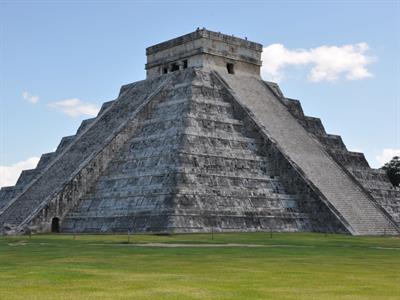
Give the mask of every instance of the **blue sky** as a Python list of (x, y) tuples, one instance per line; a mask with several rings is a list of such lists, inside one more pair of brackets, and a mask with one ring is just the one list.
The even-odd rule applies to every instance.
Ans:
[(63, 136), (74, 134), (82, 120), (90, 117), (103, 102), (115, 99), (121, 85), (145, 78), (145, 47), (192, 31), (200, 27), (248, 38), (265, 46), (263, 77), (278, 81), (285, 96), (301, 100), (306, 115), (320, 117), (329, 133), (341, 135), (349, 149), (364, 152), (371, 165), (377, 168), (394, 153), (400, 153), (400, 1), (268, 1), (15, 1), (0, 1), (1, 42), (0, 47), (0, 118), (0, 157), (1, 185), (10, 184), (21, 168), (31, 167), (42, 153), (53, 151)]

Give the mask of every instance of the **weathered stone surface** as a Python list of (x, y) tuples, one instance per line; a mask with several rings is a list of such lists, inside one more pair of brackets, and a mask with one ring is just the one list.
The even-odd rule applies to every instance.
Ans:
[(360, 184), (326, 152), (324, 147), (309, 135), (304, 126), (313, 134), (325, 132), (319, 119), (308, 117), (304, 118), (305, 122), (302, 126), (287, 109), (284, 104), (269, 87), (257, 78), (234, 76), (225, 73), (222, 78), (236, 96), (237, 101), (250, 110), (259, 124), (264, 129), (264, 133), (278, 144), (282, 151), (315, 187), (322, 194), (320, 199), (328, 205), (338, 218), (344, 219), (346, 228), (353, 234), (397, 234), (398, 230), (392, 219), (383, 212), (380, 207), (376, 206), (368, 192), (360, 188)]
[(384, 171), (370, 168), (368, 163), (362, 153), (348, 151), (340, 136), (328, 134), (323, 130), (316, 133), (313, 129), (308, 127), (306, 122), (304, 121), (305, 117), (299, 101), (285, 98), (283, 101), (293, 115), (304, 127), (308, 132), (313, 134), (321, 143), (329, 154), (339, 163), (351, 173), (354, 178), (370, 195), (378, 206), (388, 213), (389, 217), (400, 227), (400, 189), (393, 186), (390, 182)]
[[(120, 96), (119, 101), (107, 109), (97, 118), (95, 122), (76, 138), (63, 139), (64, 143), (61, 143), (56, 152), (60, 152), (57, 156), (43, 171), (41, 175), (31, 182), (19, 196), (8, 203), (0, 217), (0, 224), (6, 224), (17, 225), (21, 227), (29, 224), (41, 227), (44, 230), (48, 230), (53, 216), (62, 217), (75, 202), (79, 196), (89, 188), (92, 181), (96, 179), (99, 173), (108, 163), (108, 158), (114, 150), (113, 146), (117, 147), (122, 144), (119, 134), (126, 128), (122, 127), (127, 124), (134, 115), (135, 109), (141, 106), (147, 98), (155, 92), (160, 84), (167, 79), (159, 78), (133, 87)], [(96, 161), (97, 156), (101, 156), (101, 151), (105, 151), (109, 154)], [(128, 135), (124, 131), (123, 135)]]
[(161, 75), (165, 72), (188, 68), (201, 68), (204, 70), (210, 70), (219, 69), (226, 70), (228, 64), (234, 65), (233, 72), (243, 74), (250, 74), (254, 76), (259, 76), (261, 60), (262, 45), (243, 39), (203, 29), (199, 29), (189, 34), (146, 48), (147, 60), (146, 68), (147, 72), (147, 78), (153, 78)]
[(205, 30), (199, 30), (191, 34), (148, 48), (148, 79), (123, 86), (117, 99), (104, 103), (97, 117), (83, 121), (76, 134), (62, 139), (56, 151), (42, 155), (37, 168), (22, 173), (15, 187), (7, 187), (0, 190), (0, 232), (11, 230), (16, 233), (29, 229), (41, 232), (51, 231), (53, 222), (59, 222), (62, 232), (185, 232), (220, 231), (305, 231), (346, 232), (354, 234), (397, 234), (400, 220), (400, 191), (391, 187), (385, 175), (377, 170), (370, 169), (363, 154), (348, 151), (340, 136), (327, 134), (320, 119), (304, 115), (299, 101), (285, 98), (277, 83), (263, 82), (259, 76), (261, 45), (244, 40)]
[(9, 186), (7, 187), (2, 187), (0, 190), (0, 214), (1, 214), (4, 208), (21, 190), (21, 189), (15, 186)]
[(99, 178), (94, 188), (85, 196), (83, 201), (64, 218), (63, 231), (103, 232), (108, 231), (164, 231), (187, 232), (214, 230), (229, 231), (271, 230), (288, 231), (308, 230), (315, 229), (336, 231), (340, 224), (325, 224), (318, 228), (311, 226), (308, 214), (302, 213), (297, 204), (297, 198), (286, 192), (278, 176), (272, 172), (270, 159), (261, 153), (258, 142), (244, 126), (239, 115), (235, 114), (232, 103), (220, 86), (210, 85), (210, 73), (189, 70), (192, 74), (183, 85), (164, 91), (164, 97), (159, 99), (134, 138), (128, 141), (106, 170)]

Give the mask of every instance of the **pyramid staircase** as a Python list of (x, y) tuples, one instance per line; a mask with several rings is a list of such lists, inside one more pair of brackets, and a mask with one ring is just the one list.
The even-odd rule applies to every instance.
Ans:
[[(112, 101), (104, 104), (96, 119), (84, 121), (78, 130), (77, 135), (63, 138), (55, 153), (42, 156), (37, 168), (22, 174), (18, 182), (24, 181), (23, 185), (16, 185), (14, 193), (11, 198), (4, 197), (2, 208), (0, 212), (0, 222), (1, 230), (12, 228), (14, 232), (19, 232), (29, 224), (39, 230), (48, 230), (51, 219), (55, 215), (61, 217), (69, 210), (97, 177), (99, 172), (107, 166), (112, 153), (120, 147), (127, 135), (132, 133), (139, 120), (138, 112), (145, 112), (142, 106), (146, 106), (168, 80), (171, 76), (161, 78), (146, 82), (139, 82), (122, 87), (118, 101)], [(30, 180), (25, 180), (26, 174), (30, 174)]]
[(276, 143), (284, 155), (291, 160), (293, 166), (303, 173), (304, 177), (310, 181), (314, 187), (321, 195), (321, 199), (328, 205), (338, 218), (343, 219), (347, 229), (354, 235), (391, 234), (398, 234), (399, 230), (397, 224), (387, 212), (374, 202), (372, 197), (347, 169), (342, 166), (335, 158), (326, 151), (324, 146), (311, 135), (293, 116), (273, 89), (257, 78), (233, 76), (229, 74), (222, 74), (214, 73), (231, 92), (237, 101), (251, 111), (256, 121), (263, 130), (264, 134)]
[[(67, 214), (63, 221), (62, 227), (64, 232), (78, 231), (83, 232), (133, 231), (164, 232), (239, 231), (265, 230), (288, 231), (311, 230), (312, 225), (308, 215), (302, 212), (294, 195), (288, 194), (279, 179), (271, 169), (270, 159), (263, 154), (257, 141), (246, 129), (244, 122), (235, 114), (231, 102), (225, 100), (219, 87), (212, 84), (209, 74), (199, 72), (193, 74), (194, 77), (165, 91), (167, 96), (159, 100), (143, 122), (137, 134), (128, 140), (93, 187), (83, 198), (77, 206)], [(323, 229), (335, 231), (325, 224)]]
[(50, 230), (53, 218), (60, 218), (62, 232), (124, 232), (129, 231), (152, 232), (251, 231), (257, 230), (347, 232), (357, 235), (398, 234), (398, 205), (391, 197), (398, 197), (398, 191), (390, 188), (383, 173), (369, 168), (363, 155), (347, 151), (340, 137), (326, 134), (319, 119), (304, 116), (298, 101), (284, 98), (277, 86), (249, 76), (236, 76), (191, 68), (123, 86), (117, 100), (105, 103), (97, 117), (83, 122), (76, 135), (63, 138), (56, 151), (42, 156), (36, 169), (23, 172), (15, 187), (0, 189), (0, 231), (22, 232), (28, 227), (37, 231), (45, 232)]
[(268, 81), (266, 83), (282, 101), (289, 111), (307, 131), (311, 134), (324, 146), (326, 151), (332, 156), (335, 161), (348, 171), (357, 181), (371, 196), (374, 202), (386, 212), (399, 227), (400, 225), (400, 188), (393, 186), (386, 174), (383, 170), (375, 169), (370, 168), (369, 164), (362, 153), (354, 152), (347, 149), (340, 136), (337, 135), (327, 134), (320, 119), (306, 116), (304, 114), (299, 100), (285, 98), (277, 85)]

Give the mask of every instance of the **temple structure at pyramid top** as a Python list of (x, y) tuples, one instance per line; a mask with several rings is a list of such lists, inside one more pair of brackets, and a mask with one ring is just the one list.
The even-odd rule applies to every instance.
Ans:
[(262, 44), (203, 29), (147, 48), (147, 79), (122, 86), (117, 99), (105, 102), (95, 118), (84, 120), (75, 134), (63, 138), (55, 151), (42, 155), (36, 169), (23, 171), (15, 186), (0, 189), (0, 234), (20, 234), (26, 232), (152, 232), (159, 233), (227, 231), (306, 231), (348, 233), (355, 235), (397, 235), (400, 231), (400, 189), (393, 187), (383, 171), (370, 168), (363, 154), (348, 150), (340, 136), (327, 133), (320, 119), (305, 115), (299, 101), (285, 97), (277, 84), (265, 81), (260, 76)]
[(172, 72), (192, 67), (201, 68), (204, 70), (222, 70), (232, 74), (260, 76), (262, 45), (248, 40), (204, 29), (199, 29), (191, 33), (157, 44), (146, 49), (147, 59), (146, 69), (147, 71), (147, 78), (151, 78)]

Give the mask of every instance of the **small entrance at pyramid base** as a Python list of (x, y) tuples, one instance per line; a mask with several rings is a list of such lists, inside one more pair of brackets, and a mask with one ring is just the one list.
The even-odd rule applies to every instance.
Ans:
[(52, 219), (51, 228), (51, 232), (55, 233), (59, 233), (60, 231), (60, 219), (56, 217), (55, 217), (53, 218)]

